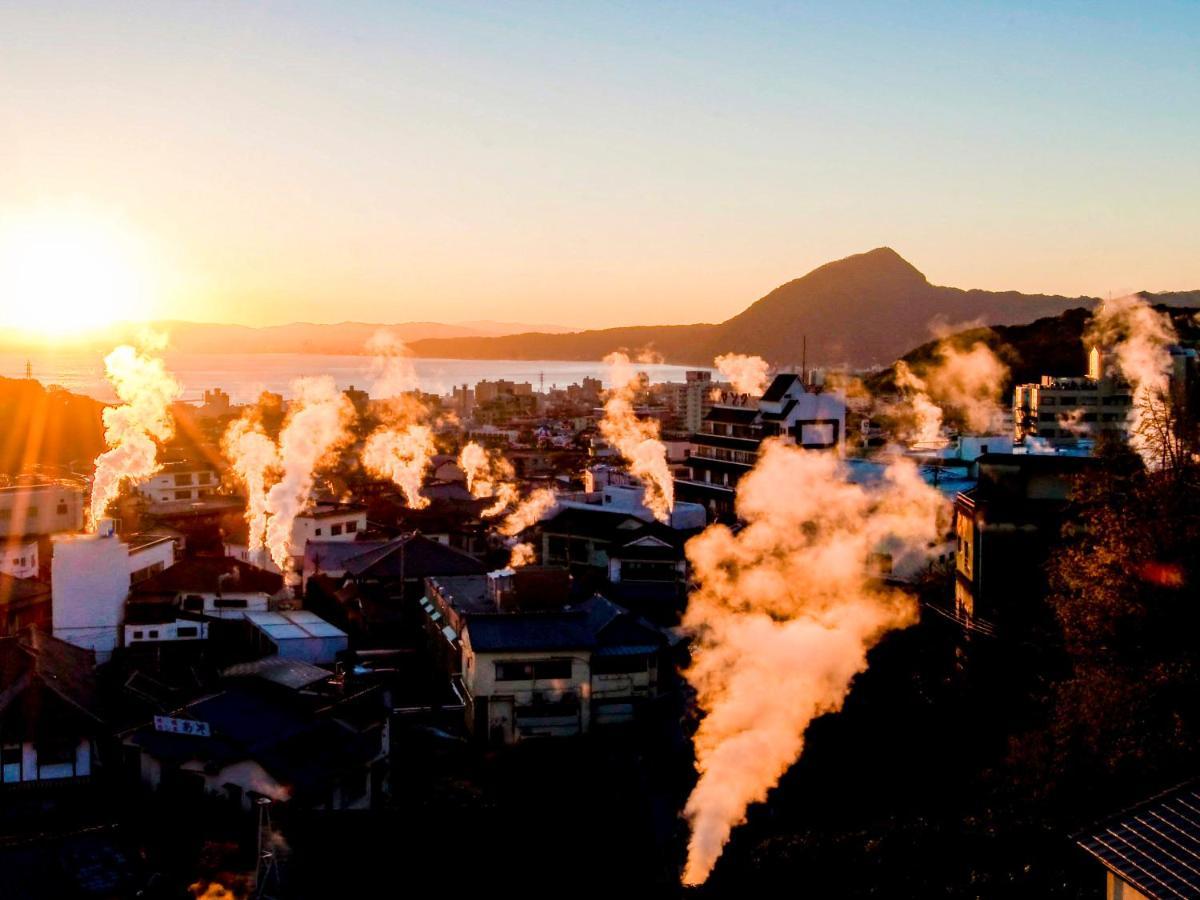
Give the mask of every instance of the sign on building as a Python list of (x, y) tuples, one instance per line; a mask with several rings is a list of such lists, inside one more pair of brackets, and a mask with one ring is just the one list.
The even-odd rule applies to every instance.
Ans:
[(207, 737), (212, 736), (209, 723), (200, 721), (163, 716), (154, 716), (154, 726), (156, 731)]

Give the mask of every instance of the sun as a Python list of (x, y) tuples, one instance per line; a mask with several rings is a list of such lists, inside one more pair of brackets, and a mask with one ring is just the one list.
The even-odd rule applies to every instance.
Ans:
[(120, 321), (143, 319), (148, 311), (150, 286), (145, 248), (130, 231), (118, 223), (100, 217), (77, 213), (54, 212), (19, 215), (0, 221), (0, 322), (18, 331), (45, 338), (66, 337), (88, 333)]

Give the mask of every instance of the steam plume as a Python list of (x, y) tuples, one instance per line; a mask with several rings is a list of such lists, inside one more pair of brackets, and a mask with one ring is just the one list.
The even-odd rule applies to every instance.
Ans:
[(266, 496), (265, 505), (269, 518), (266, 531), (266, 544), (274, 562), (281, 572), (287, 572), (290, 566), (292, 531), (295, 518), (309, 501), (314, 486), (315, 470), (346, 439), (345, 427), (354, 414), (351, 405), (329, 376), (299, 378), (292, 383), (293, 400), (279, 440), (280, 480), (271, 487)]
[(747, 525), (738, 533), (714, 524), (686, 545), (696, 582), (683, 623), (694, 634), (693, 661), (686, 674), (705, 713), (694, 739), (699, 779), (684, 809), (692, 830), (683, 882), (696, 885), (705, 881), (735, 826), (743, 822), (748, 804), (761, 801), (803, 750), (805, 731), (815, 716), (839, 710), (854, 676), (866, 667), (866, 653), (887, 631), (909, 625), (915, 620), (915, 605), (907, 595), (868, 578), (869, 555), (883, 550), (902, 560), (936, 539), (942, 499), (922, 482), (913, 464), (901, 458), (890, 466), (880, 484), (869, 489), (845, 482), (835, 456), (805, 451), (769, 440), (755, 469), (740, 482), (736, 509)]
[(413, 364), (405, 344), (388, 330), (377, 331), (367, 342), (366, 349), (372, 356), (371, 371), (373, 382), (371, 395), (382, 400), (392, 400), (418, 388), (419, 384)]
[(497, 529), (500, 534), (509, 537), (514, 537), (538, 522), (544, 515), (556, 505), (557, 499), (554, 491), (547, 488), (539, 488), (533, 492), (518, 505), (505, 519)]
[(633, 403), (638, 378), (626, 353), (610, 353), (604, 361), (611, 369), (612, 388), (605, 405), (605, 414), (599, 425), (602, 436), (619, 451), (628, 463), (630, 472), (642, 480), (645, 486), (645, 504), (659, 521), (667, 522), (674, 505), (674, 485), (667, 462), (665, 445), (659, 440), (659, 423), (653, 420), (641, 421), (635, 415)]
[(159, 470), (156, 442), (168, 440), (174, 431), (170, 405), (181, 393), (180, 385), (166, 370), (162, 358), (128, 345), (120, 345), (105, 358), (106, 373), (122, 404), (105, 408), (102, 415), (108, 449), (96, 458), (88, 518), (88, 526), (92, 529), (118, 494), (123, 480), (147, 478)]
[(500, 514), (520, 498), (514, 480), (515, 474), (511, 464), (501, 456), (494, 457), (480, 445), (472, 441), (466, 444), (460, 453), (458, 463), (465, 473), (467, 488), (475, 498), (495, 498), (495, 502), (481, 513), (482, 518), (492, 518)]
[(420, 509), (429, 505), (429, 500), (421, 494), (421, 488), (430, 460), (436, 449), (432, 430), (428, 425), (412, 423), (404, 426), (382, 428), (373, 433), (367, 440), (362, 453), (362, 460), (365, 467), (374, 474), (391, 479), (402, 490), (409, 508)]
[(281, 468), (278, 447), (256, 422), (244, 417), (231, 423), (222, 438), (222, 448), (225, 456), (230, 462), (234, 473), (245, 489), (247, 498), (246, 519), (248, 527), (248, 549), (254, 559), (265, 546), (268, 516), (267, 503), (268, 481)]
[(730, 382), (735, 393), (762, 396), (767, 386), (768, 380), (769, 364), (758, 356), (729, 353), (716, 357), (714, 363), (721, 374)]
[(1133, 404), (1129, 414), (1130, 444), (1150, 467), (1158, 463), (1157, 457), (1148, 442), (1143, 420), (1154, 401), (1164, 399), (1169, 391), (1171, 367), (1170, 346), (1179, 340), (1170, 316), (1155, 310), (1141, 297), (1132, 295), (1103, 301), (1094, 312), (1086, 337), (1089, 341), (1112, 350), (1121, 373), (1133, 388)]
[(535, 548), (531, 543), (525, 542), (514, 544), (511, 550), (509, 565), (510, 568), (518, 568), (529, 564), (533, 562), (535, 558)]
[(1008, 374), (1008, 368), (984, 342), (976, 342), (967, 350), (960, 349), (948, 340), (942, 340), (936, 348), (933, 363), (925, 368), (919, 377), (902, 359), (895, 364), (895, 378), (897, 386), (912, 391), (911, 402), (916, 422), (916, 440), (924, 442), (939, 440), (946, 410), (958, 414), (968, 431), (976, 433), (996, 432), (1003, 428), (1004, 414), (999, 402), (1000, 390)]

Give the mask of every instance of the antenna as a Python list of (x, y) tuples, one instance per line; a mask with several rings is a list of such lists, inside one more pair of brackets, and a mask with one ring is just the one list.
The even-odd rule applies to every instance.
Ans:
[(27, 358), (25, 365), (25, 379), (30, 380), (33, 378), (31, 361)]
[(272, 880), (276, 889), (280, 887), (280, 872), (277, 854), (275, 833), (271, 823), (270, 808), (272, 801), (266, 797), (259, 797), (256, 801), (258, 808), (257, 859), (253, 885), (253, 896), (258, 900), (274, 896), (266, 893), (269, 884)]
[(808, 379), (807, 374), (807, 337), (805, 333), (802, 337), (802, 360), (801, 379), (803, 384), (807, 384)]

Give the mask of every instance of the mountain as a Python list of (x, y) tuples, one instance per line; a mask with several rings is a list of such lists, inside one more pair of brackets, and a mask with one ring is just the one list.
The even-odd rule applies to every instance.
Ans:
[[(493, 337), (534, 330), (565, 332), (567, 328), (482, 320), (455, 324), (416, 322), (389, 324), (346, 322), (331, 324), (296, 323), (272, 326), (256, 327), (217, 323), (201, 323), (181, 321), (162, 321), (147, 323), (120, 323), (82, 341), (82, 345), (103, 349), (119, 342), (135, 340), (145, 330), (167, 335), (172, 350), (193, 353), (297, 353), (355, 355), (366, 353), (366, 343), (379, 332), (387, 332), (405, 343), (427, 339), (458, 339), (479, 336)], [(19, 342), (0, 340), (0, 344), (18, 349), (23, 347)]]
[[(1096, 298), (968, 290), (934, 285), (891, 248), (884, 247), (826, 264), (770, 292), (739, 314), (719, 324), (614, 328), (555, 335), (534, 333), (494, 338), (434, 338), (416, 341), (409, 346), (416, 355), (461, 358), (595, 360), (616, 349), (657, 351), (668, 362), (709, 366), (715, 355), (731, 351), (761, 355), (774, 364), (799, 364), (807, 336), (807, 361), (815, 365), (864, 367), (889, 364), (909, 348), (928, 339), (933, 327), (949, 327), (955, 323), (1012, 324), (1056, 314), (1073, 307), (1091, 308)], [(1156, 295), (1154, 300), (1184, 306), (1198, 292)]]

